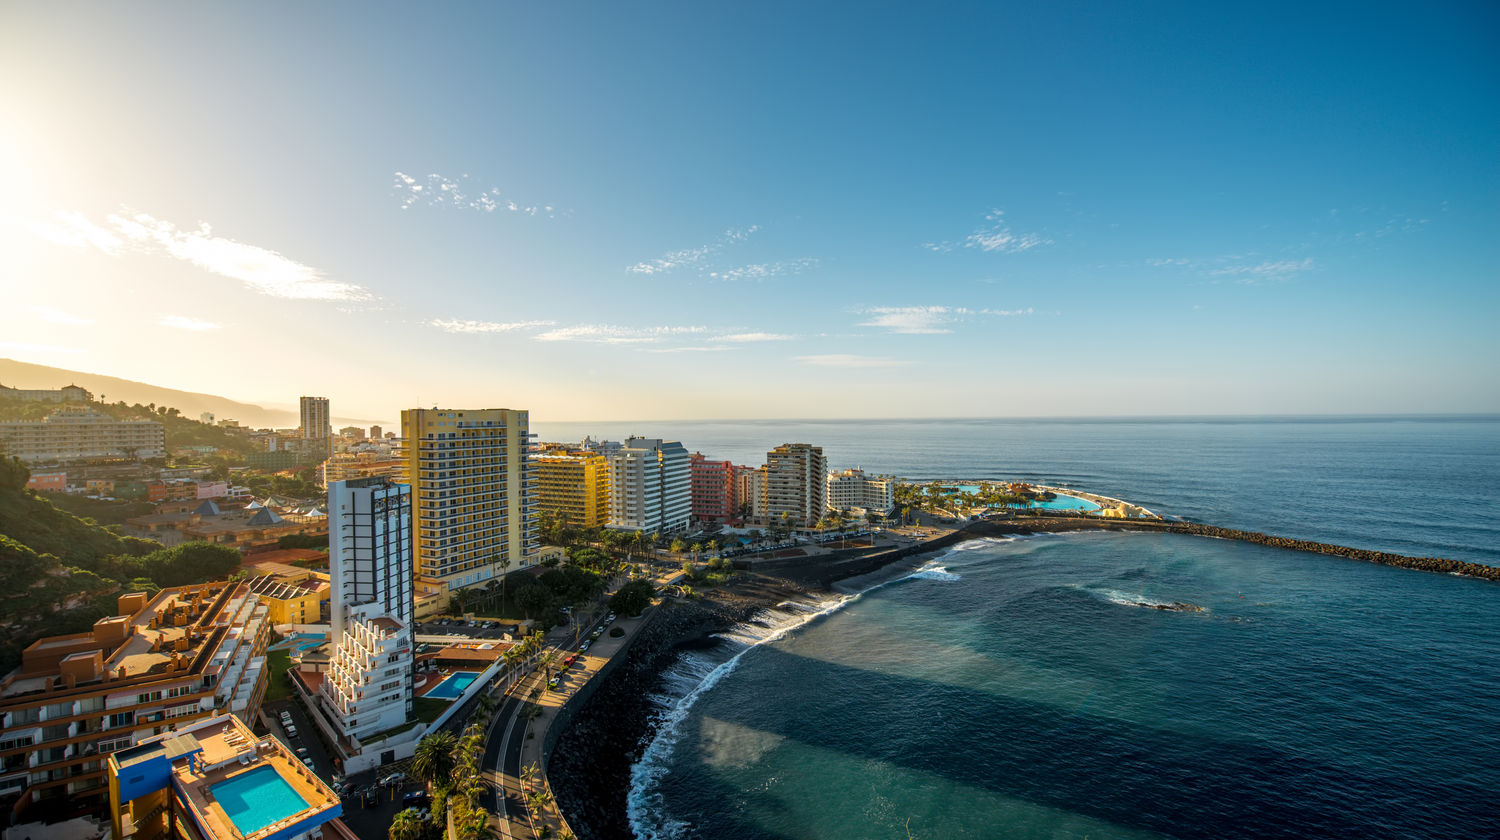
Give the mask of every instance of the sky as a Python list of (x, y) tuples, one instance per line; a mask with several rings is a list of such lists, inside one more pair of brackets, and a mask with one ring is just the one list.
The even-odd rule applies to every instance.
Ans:
[(412, 406), (527, 408), (535, 420), (1500, 412), (1500, 8), (1493, 4), (711, 3), (4, 3), (0, 14), (0, 356), (278, 406), (325, 394), (337, 415), (390, 421)]

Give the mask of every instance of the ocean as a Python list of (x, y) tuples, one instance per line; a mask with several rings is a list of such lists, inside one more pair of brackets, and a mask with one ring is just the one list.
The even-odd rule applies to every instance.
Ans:
[[(1175, 534), (1079, 533), (970, 541), (933, 555), (921, 570), (856, 595), (783, 605), (707, 647), (684, 653), (657, 688), (658, 725), (634, 770), (629, 816), (638, 838), (825, 838), (1500, 837), (1500, 590), (1493, 583)], [(1500, 418), (1057, 421), (773, 422), (536, 426), (544, 440), (636, 434), (674, 438), (713, 457), (758, 465), (769, 447), (789, 440), (823, 445), (831, 463), (918, 478), (1014, 478), (1077, 487), (1136, 502), (1167, 516), (1373, 549), (1500, 564)], [(1157, 610), (1179, 602), (1202, 611)]]

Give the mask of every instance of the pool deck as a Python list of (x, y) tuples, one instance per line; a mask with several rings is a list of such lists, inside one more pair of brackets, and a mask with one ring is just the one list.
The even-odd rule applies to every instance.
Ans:
[[(330, 789), (280, 745), (270, 741), (268, 736), (255, 740), (245, 738), (242, 733), (228, 725), (216, 731), (194, 733), (203, 749), (201, 756), (204, 772), (192, 771), (185, 765), (175, 766), (173, 771), (193, 810), (220, 837), (242, 837), (247, 840), (268, 836), (310, 816), (313, 812), (338, 805), (339, 801)], [(294, 814), (251, 833), (242, 835), (212, 794), (211, 787), (247, 772), (251, 772), (260, 767), (272, 767), (303, 801), (306, 806)]]

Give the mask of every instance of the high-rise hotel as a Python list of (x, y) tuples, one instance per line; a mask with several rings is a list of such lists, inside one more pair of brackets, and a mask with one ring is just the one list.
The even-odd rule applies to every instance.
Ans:
[(429, 584), (440, 584), (450, 589), (470, 587), (534, 563), (537, 549), (527, 411), (506, 409), (461, 410), (456, 409), (409, 409), (402, 412), (403, 457), (406, 462), (406, 475), (413, 488), (413, 517), (416, 531), (415, 572)]
[(324, 706), (340, 732), (348, 739), (364, 739), (403, 724), (412, 710), (413, 632), (413, 599), (411, 487), (382, 477), (335, 482), (329, 486), (331, 617), (332, 652), (327, 670), (318, 684)]

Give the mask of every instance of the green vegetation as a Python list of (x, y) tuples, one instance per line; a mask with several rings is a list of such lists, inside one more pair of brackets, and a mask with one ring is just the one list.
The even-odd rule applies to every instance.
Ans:
[(447, 701), (422, 697), (416, 697), (414, 701), (414, 714), (420, 722), (429, 723), (433, 722), (451, 704)]
[(611, 610), (619, 615), (635, 616), (640, 614), (648, 607), (655, 592), (654, 588), (649, 581), (641, 580), (634, 580), (621, 587), (610, 600), (609, 605)]
[(275, 702), (287, 699), (291, 696), (292, 688), (287, 670), (291, 667), (290, 652), (286, 650), (268, 651), (266, 666), (269, 670), (269, 679), (263, 701), (265, 703)]
[(277, 541), (277, 549), (329, 549), (329, 535), (317, 535), (294, 534), (280, 537)]
[(141, 501), (114, 501), (90, 498), (86, 496), (67, 493), (50, 493), (45, 498), (55, 507), (84, 520), (106, 525), (123, 525), (127, 519), (151, 514), (156, 509), (152, 503)]
[(231, 548), (194, 542), (167, 549), (154, 541), (120, 536), (94, 522), (56, 508), (48, 499), (25, 488), (30, 471), (16, 458), (0, 458), (0, 673), (17, 664), (22, 649), (39, 637), (87, 631), (97, 619), (115, 614), (117, 594), (133, 591), (153, 592), (160, 588), (225, 579), (238, 572), (239, 554)]
[(902, 521), (906, 523), (914, 512), (925, 511), (944, 516), (955, 516), (958, 511), (968, 511), (980, 508), (1001, 508), (1014, 507), (1017, 514), (1036, 512), (1024, 506), (1030, 501), (1052, 495), (1019, 488), (1012, 490), (1013, 485), (983, 482), (978, 485), (978, 493), (958, 492), (952, 486), (944, 487), (934, 484), (916, 484), (898, 483), (895, 489), (895, 500)]
[[(454, 830), (450, 835), (455, 840), (485, 840), (494, 836), (489, 824), (490, 816), (480, 804), (486, 790), (482, 769), (485, 727), (494, 708), (482, 706), (476, 720), (467, 727), (461, 737), (447, 731), (428, 733), (418, 744), (410, 768), (413, 777), (427, 785), (432, 797), (433, 824), (443, 826), (451, 814)], [(400, 826), (401, 836), (397, 836), (398, 826), (394, 821), (389, 832), (392, 840), (415, 840), (415, 836), (406, 834), (413, 828)]]

